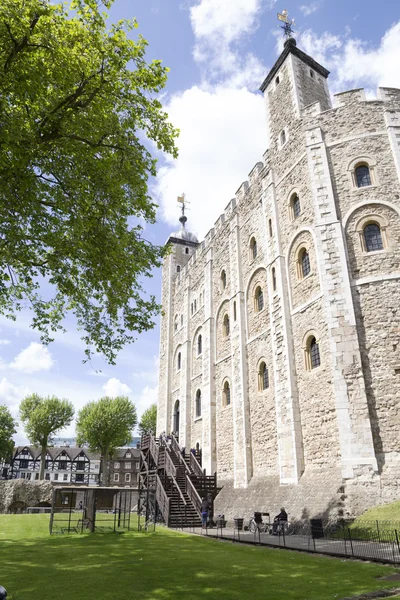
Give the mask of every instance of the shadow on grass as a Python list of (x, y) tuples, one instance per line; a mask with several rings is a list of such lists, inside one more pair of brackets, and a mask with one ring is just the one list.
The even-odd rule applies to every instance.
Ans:
[(110, 534), (76, 535), (31, 538), (27, 541), (8, 539), (2, 540), (0, 548), (0, 582), (9, 592), (8, 600), (55, 600), (75, 598), (79, 600), (180, 600), (221, 599), (332, 600), (373, 590), (393, 587), (393, 582), (375, 579), (396, 571), (387, 567), (299, 554), (292, 552), (237, 545), (191, 536), (162, 529), (153, 534), (132, 532), (121, 535)]

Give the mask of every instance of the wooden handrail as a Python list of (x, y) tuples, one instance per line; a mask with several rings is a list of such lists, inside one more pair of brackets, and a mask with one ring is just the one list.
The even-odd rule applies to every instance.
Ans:
[(171, 457), (170, 452), (166, 452), (165, 455), (165, 471), (166, 475), (176, 478), (177, 472), (176, 468), (173, 462)]
[(186, 490), (189, 497), (199, 516), (201, 517), (201, 504), (202, 502), (200, 497), (196, 489), (193, 484), (188, 475), (186, 475)]
[(185, 470), (189, 473), (191, 472), (189, 467), (188, 466), (180, 449), (180, 447), (175, 437), (176, 436), (171, 436), (171, 447), (172, 449), (175, 453), (178, 458), (181, 465), (184, 466)]
[(190, 452), (190, 466), (195, 475), (199, 477), (203, 477), (204, 473), (201, 467), (196, 458), (192, 452)]
[(170, 500), (166, 493), (160, 478), (157, 474), (156, 477), (157, 484), (156, 489), (156, 498), (157, 502), (166, 524), (168, 527), (169, 513), (169, 504)]
[(150, 436), (150, 440), (149, 444), (150, 452), (156, 465), (158, 465), (158, 459), (159, 449), (156, 443), (154, 436), (151, 433)]

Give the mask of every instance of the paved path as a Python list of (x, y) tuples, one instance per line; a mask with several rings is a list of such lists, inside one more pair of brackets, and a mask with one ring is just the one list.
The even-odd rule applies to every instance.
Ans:
[(266, 533), (256, 534), (246, 531), (238, 532), (229, 527), (221, 530), (213, 528), (205, 530), (198, 528), (194, 528), (189, 530), (195, 534), (252, 544), (258, 544), (276, 547), (283, 547), (291, 549), (317, 553), (366, 559), (382, 562), (387, 562), (396, 564), (400, 564), (400, 556), (399, 547), (396, 542), (381, 543), (372, 541), (361, 541), (355, 540), (351, 541), (342, 539), (313, 539), (307, 536), (294, 535), (290, 536), (274, 536)]

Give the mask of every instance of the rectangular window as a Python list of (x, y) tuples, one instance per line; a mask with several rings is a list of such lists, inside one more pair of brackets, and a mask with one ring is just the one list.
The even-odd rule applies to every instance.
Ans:
[(132, 455), (130, 454), (132, 453), (127, 453), (126, 456), (127, 459), (130, 459)]
[(45, 480), (50, 480), (50, 473), (46, 473), (45, 476)]
[(121, 468), (120, 467), (120, 463), (119, 462), (115, 462), (114, 464), (114, 468), (117, 469)]
[(35, 480), (38, 480), (39, 478), (39, 473), (35, 473)]
[(20, 466), (19, 464), (20, 469), (24, 468), (27, 469), (28, 467), (28, 460), (20, 460)]
[(25, 479), (26, 478), (26, 474), (27, 473), (23, 472), (20, 474), (20, 478)]
[(84, 480), (84, 475), (82, 474), (76, 474), (75, 481), (78, 482), (82, 482), (83, 484)]
[(58, 461), (58, 469), (61, 470), (66, 470), (67, 466), (67, 461), (65, 460), (62, 460)]
[(125, 476), (125, 482), (130, 482), (131, 480), (131, 475), (130, 473), (126, 473)]
[(114, 482), (119, 482), (119, 475), (118, 473), (114, 473)]
[(85, 462), (81, 461), (78, 461), (76, 464), (76, 470), (79, 471), (84, 471), (85, 469)]
[(60, 476), (56, 473), (55, 475), (54, 473), (54, 481), (58, 481), (59, 477)]
[(68, 481), (68, 474), (64, 474), (63, 476), (63, 480), (66, 481)]
[(137, 462), (136, 465), (136, 470), (139, 470), (139, 462)]
[(126, 462), (125, 465), (125, 469), (129, 470), (133, 467), (131, 465), (133, 464), (130, 462)]

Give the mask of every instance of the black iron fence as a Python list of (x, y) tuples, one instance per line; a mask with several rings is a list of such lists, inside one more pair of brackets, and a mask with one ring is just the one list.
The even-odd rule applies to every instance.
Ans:
[(236, 518), (233, 523), (226, 526), (226, 521), (222, 519), (216, 521), (217, 526), (193, 531), (204, 535), (238, 542), (291, 549), (301, 551), (368, 560), (396, 564), (400, 564), (400, 524), (392, 521), (381, 521), (354, 523), (343, 521), (324, 523), (318, 519), (302, 522), (283, 524), (276, 528), (272, 523), (263, 523), (251, 531), (248, 526), (249, 520)]

